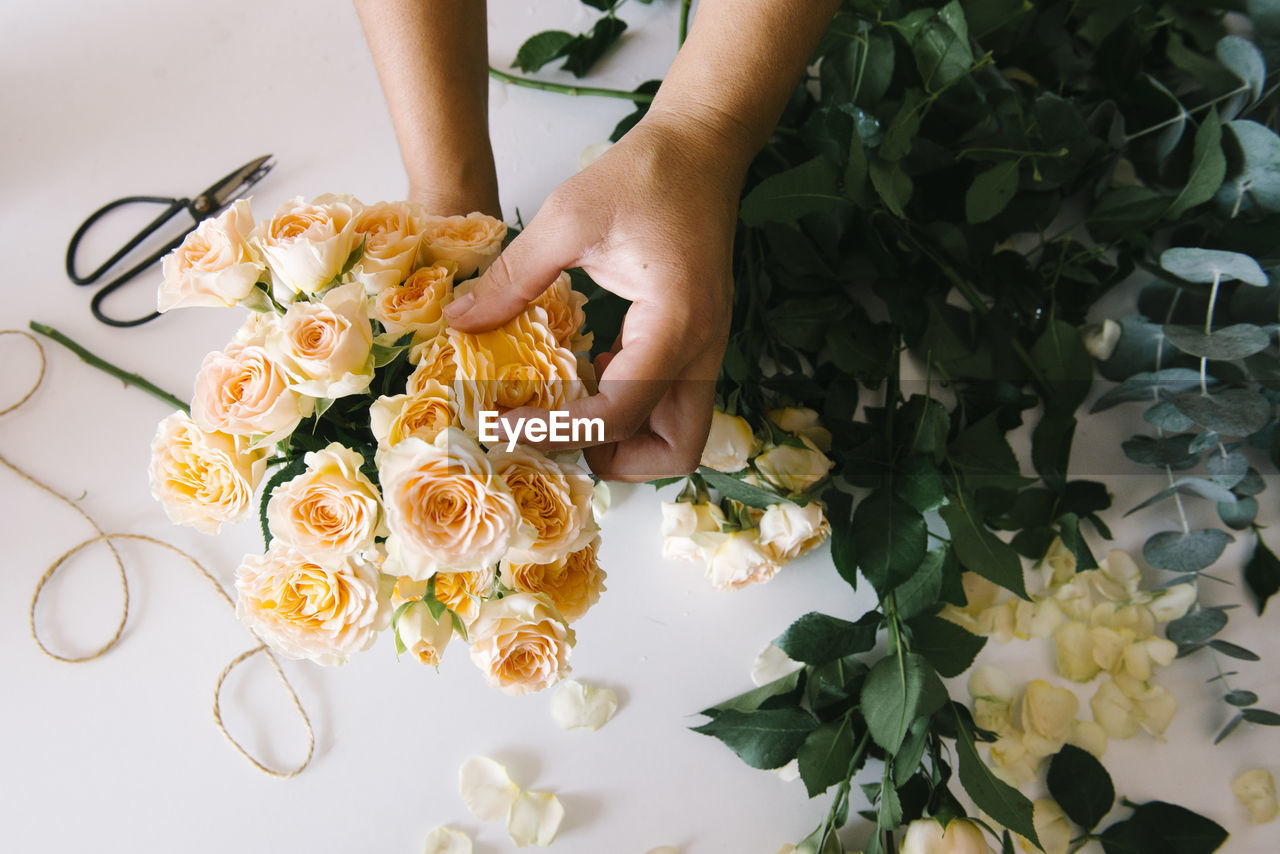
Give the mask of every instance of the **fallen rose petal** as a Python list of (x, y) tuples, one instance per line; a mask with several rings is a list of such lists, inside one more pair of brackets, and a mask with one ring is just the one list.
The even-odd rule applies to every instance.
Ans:
[(1255, 824), (1262, 824), (1275, 820), (1280, 811), (1274, 779), (1271, 773), (1264, 769), (1255, 768), (1244, 772), (1234, 780), (1231, 786), (1232, 791), (1243, 806), (1248, 810), (1251, 821)]
[(482, 821), (498, 821), (507, 817), (520, 792), (519, 788), (512, 782), (504, 766), (489, 758), (480, 756), (472, 756), (463, 763), (459, 772), (459, 792), (468, 810)]
[(617, 697), (611, 689), (590, 686), (574, 680), (565, 680), (556, 688), (551, 700), (551, 716), (563, 730), (580, 729), (596, 731), (613, 717), (617, 709)]
[(804, 665), (791, 659), (778, 647), (772, 643), (767, 645), (758, 653), (753, 662), (750, 676), (753, 683), (758, 687), (774, 681), (802, 668)]
[(426, 837), (425, 854), (472, 854), (473, 849), (471, 839), (461, 832), (444, 826), (440, 826), (432, 830)]
[(531, 844), (543, 847), (550, 845), (554, 840), (564, 815), (563, 807), (554, 794), (538, 792), (520, 792), (510, 807), (507, 817), (507, 828), (509, 836), (517, 847), (526, 847)]

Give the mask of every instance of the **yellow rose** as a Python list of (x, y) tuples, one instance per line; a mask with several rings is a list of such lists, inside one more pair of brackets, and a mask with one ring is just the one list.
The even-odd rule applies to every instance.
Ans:
[(335, 442), (322, 450), (307, 453), (304, 459), (307, 467), (304, 472), (274, 489), (268, 502), (267, 519), (271, 535), (314, 560), (331, 561), (355, 555), (373, 547), (375, 537), (386, 532), (377, 487), (359, 470), (365, 461), (360, 454)]
[(427, 380), (417, 393), (377, 398), (370, 407), (370, 428), (381, 450), (390, 447), (406, 438), (415, 437), (429, 443), (443, 430), (456, 423), (456, 409), (450, 389), (433, 380)]
[(288, 379), (283, 369), (259, 346), (233, 345), (224, 351), (211, 353), (206, 356), (197, 375), (191, 409), (192, 419), (206, 432), (223, 432), (241, 436), (262, 436), (253, 445), (258, 448), (273, 444), (291, 433), (311, 407), (310, 401), (289, 388)]
[(680, 560), (703, 560), (702, 548), (693, 540), (693, 534), (720, 532), (720, 524), (726, 520), (719, 505), (708, 503), (693, 504), (688, 502), (661, 502), (662, 517), (663, 553), (664, 558)]
[(508, 560), (503, 560), (501, 578), (504, 585), (519, 592), (546, 595), (569, 623), (581, 617), (595, 604), (604, 590), (605, 571), (599, 567), (596, 555), (601, 540), (597, 536), (583, 548), (553, 562), (541, 564), (514, 563)]
[(830, 535), (830, 525), (823, 512), (821, 504), (812, 501), (803, 507), (789, 502), (771, 505), (765, 510), (758, 523), (760, 543), (768, 548), (777, 563), (781, 564), (791, 561), (821, 544)]
[(492, 594), (496, 582), (495, 574), (487, 569), (482, 571), (442, 573), (436, 574), (434, 588), (435, 598), (459, 616), (464, 625), (470, 626), (478, 616), (482, 602)]
[(249, 200), (238, 200), (218, 217), (206, 219), (184, 239), (181, 245), (163, 258), (162, 265), (163, 280), (158, 293), (158, 311), (164, 312), (174, 308), (197, 306), (230, 307), (249, 295), (266, 267), (251, 249), (247, 239), (253, 227)]
[(767, 549), (759, 543), (757, 531), (752, 528), (730, 533), (695, 534), (693, 540), (703, 548), (703, 555), (707, 561), (706, 576), (715, 589), (732, 590), (768, 581), (781, 568)]
[(224, 522), (239, 522), (251, 515), (254, 491), (264, 471), (266, 462), (263, 454), (246, 452), (238, 444), (236, 438), (228, 434), (202, 431), (185, 413), (176, 412), (160, 422), (151, 445), (149, 476), (152, 495), (161, 503), (171, 523), (193, 527), (205, 534), (216, 534)]
[(522, 695), (539, 691), (553, 684), (569, 672), (568, 662), (575, 639), (575, 634), (545, 596), (526, 593), (517, 593), (498, 599), (486, 601), (470, 631), (472, 660), (481, 670), (489, 684), (509, 694)]
[(407, 382), (407, 392), (412, 395), (421, 392), (431, 380), (450, 387), (454, 384), (457, 372), (457, 365), (453, 345), (448, 334), (442, 331), (435, 338), (414, 344), (409, 350), (409, 359), (416, 367)]
[(365, 391), (372, 379), (374, 371), (372, 351), (373, 338), (363, 290), (357, 282), (331, 289), (318, 304), (304, 301), (292, 303), (267, 339), (266, 349), (289, 374), (293, 390), (315, 398), (336, 398)]
[(913, 820), (908, 826), (900, 848), (901, 854), (990, 854), (991, 850), (988, 846), (981, 830), (972, 822), (965, 819), (952, 819), (943, 830), (942, 824), (931, 818)]
[(594, 536), (597, 530), (591, 505), (594, 484), (584, 471), (572, 463), (560, 463), (531, 448), (519, 446), (511, 451), (490, 451), (489, 458), (495, 472), (505, 483), (520, 509), (521, 518), (533, 531), (533, 541), (526, 546), (511, 549), (505, 559), (518, 564), (548, 564), (584, 547)]
[(375, 293), (404, 281), (413, 269), (420, 248), (421, 238), (411, 206), (408, 202), (381, 202), (364, 208), (356, 216), (354, 224), (355, 243), (358, 247), (363, 240), (363, 253), (354, 271), (355, 277), (369, 292)]
[(586, 295), (574, 290), (568, 272), (562, 272), (553, 283), (530, 304), (546, 311), (548, 326), (559, 345), (575, 353), (590, 351), (594, 341), (594, 333), (583, 334), (582, 329), (586, 322), (584, 307), (587, 301)]
[(713, 413), (711, 426), (700, 460), (701, 465), (726, 473), (736, 472), (745, 468), (755, 447), (755, 441), (750, 424), (739, 416), (732, 416), (718, 410)]
[(799, 439), (803, 446), (783, 445), (775, 446), (756, 457), (754, 464), (757, 471), (774, 487), (788, 494), (803, 493), (825, 477), (834, 464), (806, 437), (800, 435)]
[(398, 336), (406, 332), (413, 332), (416, 340), (430, 340), (444, 329), (443, 307), (451, 298), (454, 266), (450, 261), (420, 268), (412, 273), (403, 283), (390, 285), (377, 292), (371, 299), (371, 316), (381, 322), (387, 332)]
[(425, 264), (451, 261), (457, 264), (457, 276), (461, 278), (486, 270), (500, 252), (506, 233), (505, 223), (481, 213), (474, 212), (465, 216), (425, 217), (420, 223), (422, 241), (419, 260)]
[(587, 391), (578, 377), (576, 359), (570, 351), (558, 345), (546, 324), (546, 314), (540, 308), (529, 308), (497, 329), (481, 333), (466, 333), (452, 328), (448, 330), (458, 368), (455, 389), (461, 422), (470, 431), (478, 430), (478, 412), (483, 411), (505, 411), (524, 405), (547, 409), (562, 409), (568, 401), (586, 396)]
[(340, 273), (358, 242), (354, 224), (361, 205), (354, 199), (322, 195), (310, 204), (298, 197), (281, 205), (272, 219), (258, 225), (251, 237), (251, 243), (261, 254), (271, 272), (276, 298), (285, 303), (299, 293), (310, 295), (319, 292)]
[(520, 517), (518, 505), (475, 441), (457, 428), (447, 428), (431, 443), (409, 437), (380, 453), (378, 465), (390, 535), (387, 541), (388, 559), (396, 574), (422, 580), (439, 571), (478, 571), (496, 564), (519, 533)]
[(248, 555), (236, 572), (237, 616), (275, 650), (289, 658), (307, 658), (323, 665), (343, 664), (353, 654), (369, 648), (389, 619), (389, 610), (379, 596), (379, 577), (377, 569), (367, 564), (348, 560), (324, 564), (314, 562), (282, 543), (274, 543), (265, 555)]
[(453, 633), (453, 622), (447, 613), (442, 613), (438, 621), (433, 617), (427, 604), (420, 600), (409, 603), (396, 617), (394, 627), (397, 635), (409, 654), (414, 655), (420, 663), (432, 666), (437, 666)]
[(815, 410), (805, 407), (788, 407), (767, 411), (768, 418), (786, 432), (807, 438), (823, 452), (831, 450), (832, 438), (831, 433), (820, 422), (819, 415)]

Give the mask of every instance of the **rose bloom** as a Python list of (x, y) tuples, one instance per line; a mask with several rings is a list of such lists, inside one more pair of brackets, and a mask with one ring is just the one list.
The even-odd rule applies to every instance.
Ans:
[(389, 608), (380, 600), (378, 570), (369, 564), (347, 560), (323, 564), (315, 562), (282, 543), (274, 543), (265, 555), (248, 555), (236, 572), (237, 616), (275, 650), (290, 658), (307, 658), (323, 665), (343, 664), (352, 654), (368, 649), (389, 619)]
[(425, 340), (434, 338), (444, 327), (443, 307), (451, 298), (454, 265), (449, 262), (418, 268), (401, 284), (390, 285), (377, 292), (371, 299), (370, 315), (382, 323), (386, 331), (398, 335), (412, 331), (416, 339)]
[(468, 430), (478, 430), (478, 412), (487, 410), (500, 412), (522, 406), (530, 406), (546, 409), (563, 409), (566, 402), (586, 396), (587, 390), (578, 377), (576, 359), (570, 351), (558, 345), (546, 324), (546, 313), (535, 307), (526, 310), (497, 329), (475, 334), (449, 328), (448, 334), (453, 345), (458, 371), (455, 387), (461, 421)]
[(737, 472), (746, 467), (755, 445), (755, 440), (750, 424), (744, 419), (738, 416), (732, 416), (717, 410), (713, 414), (710, 430), (701, 458), (700, 464), (725, 473)]
[(766, 547), (762, 546), (757, 538), (758, 532), (752, 528), (730, 533), (697, 533), (692, 539), (702, 547), (703, 556), (707, 561), (706, 576), (714, 588), (724, 590), (733, 590), (767, 581), (777, 573), (780, 567)]
[(379, 455), (379, 474), (390, 533), (387, 543), (388, 558), (397, 573), (422, 581), (436, 572), (478, 571), (496, 563), (507, 551), (514, 538), (525, 539), (518, 506), (502, 479), (495, 475), (481, 448), (466, 433), (451, 427), (440, 433), (431, 444), (415, 438), (404, 439)]
[(691, 561), (705, 560), (701, 546), (693, 539), (695, 534), (718, 533), (725, 518), (719, 505), (705, 502), (697, 504), (685, 502), (662, 502), (661, 508), (662, 512), (663, 558)]
[(480, 668), (489, 684), (509, 694), (523, 695), (541, 690), (555, 683), (569, 671), (568, 662), (575, 639), (575, 634), (545, 596), (526, 593), (518, 593), (498, 599), (486, 601), (470, 631), (472, 660)]
[(360, 454), (338, 443), (333, 443), (321, 451), (309, 452), (305, 455), (306, 471), (273, 489), (267, 508), (267, 519), (271, 535), (312, 559), (320, 561), (332, 561), (355, 555), (373, 547), (375, 536), (385, 532), (378, 488), (359, 470), (365, 461)]
[[(434, 597), (456, 614), (467, 627), (477, 618), (482, 601), (492, 595), (496, 580), (495, 572), (486, 569), (481, 571), (437, 573), (434, 577)], [(428, 580), (414, 580), (404, 575), (396, 580), (392, 594), (392, 606), (424, 597), (429, 587)]]
[(336, 398), (364, 391), (373, 378), (372, 330), (368, 317), (364, 293), (360, 285), (354, 282), (330, 290), (319, 303), (296, 302), (291, 305), (268, 337), (266, 349), (286, 370), (296, 391), (317, 398)]
[(185, 238), (180, 246), (165, 256), (162, 262), (163, 281), (158, 292), (158, 311), (164, 312), (174, 308), (197, 306), (230, 307), (249, 295), (266, 267), (252, 250), (247, 240), (253, 224), (249, 200), (238, 200), (218, 217), (205, 219)]
[(932, 818), (923, 818), (910, 822), (899, 850), (903, 854), (992, 854), (978, 825), (964, 819), (952, 819), (944, 830), (941, 824)]
[(786, 563), (818, 546), (829, 536), (831, 529), (820, 504), (814, 500), (802, 507), (792, 503), (775, 504), (768, 507), (758, 522), (760, 543), (767, 547), (778, 563)]
[(489, 458), (496, 474), (503, 479), (520, 509), (521, 517), (534, 531), (534, 541), (525, 548), (512, 548), (506, 559), (517, 563), (540, 564), (550, 563), (584, 547), (594, 536), (597, 530), (591, 505), (594, 487), (590, 477), (573, 463), (560, 463), (533, 449), (521, 446), (511, 451), (499, 450), (489, 452)]
[(759, 455), (754, 462), (755, 468), (772, 486), (789, 494), (803, 493), (825, 477), (834, 464), (807, 437), (799, 436), (802, 447), (787, 445), (778, 445)]
[(275, 330), (279, 317), (272, 311), (262, 312), (250, 310), (241, 326), (233, 335), (230, 344), (242, 346), (264, 346), (268, 336)]
[(265, 469), (266, 462), (263, 454), (245, 452), (238, 446), (236, 438), (227, 434), (202, 431), (185, 413), (176, 412), (160, 422), (151, 445), (149, 476), (152, 495), (161, 503), (171, 522), (193, 527), (205, 534), (216, 534), (224, 522), (240, 522), (250, 515), (253, 504), (253, 493)]
[(803, 436), (812, 441), (815, 446), (824, 451), (829, 451), (832, 443), (831, 433), (821, 425), (818, 414), (814, 409), (803, 407), (790, 407), (771, 410), (767, 413), (770, 420), (783, 430), (794, 435)]
[(500, 253), (506, 233), (505, 223), (479, 212), (474, 212), (465, 216), (438, 217), (429, 215), (421, 220), (422, 243), (420, 253), (420, 262), (426, 264), (451, 261), (457, 264), (456, 277), (463, 278), (485, 270)]
[(363, 240), (363, 253), (354, 271), (356, 279), (372, 294), (406, 280), (414, 267), (421, 242), (421, 236), (410, 203), (402, 202), (382, 202), (362, 208), (354, 220), (355, 243), (358, 247)]
[(589, 351), (594, 341), (593, 333), (581, 333), (587, 319), (583, 308), (587, 301), (586, 295), (574, 290), (568, 272), (562, 272), (553, 283), (529, 304), (543, 309), (546, 313), (548, 326), (559, 345), (575, 353)]
[(259, 346), (233, 345), (224, 351), (211, 353), (206, 356), (197, 375), (191, 409), (192, 419), (206, 432), (222, 432), (244, 436), (263, 436), (253, 446), (260, 447), (273, 444), (291, 433), (311, 407), (311, 403), (289, 387), (285, 371)]
[(583, 616), (597, 601), (604, 590), (605, 571), (598, 565), (597, 554), (601, 539), (597, 536), (583, 548), (553, 562), (540, 564), (503, 561), (501, 570), (502, 584), (519, 592), (545, 594), (565, 618), (570, 622)]
[(388, 448), (409, 437), (415, 437), (429, 443), (442, 431), (456, 422), (456, 409), (450, 389), (434, 380), (427, 380), (422, 389), (415, 393), (377, 398), (370, 407), (370, 428), (380, 448)]
[(412, 395), (421, 392), (426, 386), (428, 382), (433, 380), (447, 386), (453, 386), (457, 372), (457, 365), (453, 345), (448, 334), (442, 331), (435, 338), (414, 344), (409, 350), (409, 360), (417, 366), (407, 381), (407, 392)]
[(411, 601), (399, 614), (395, 622), (395, 632), (408, 653), (414, 655), (420, 663), (432, 666), (437, 666), (453, 633), (453, 619), (446, 613), (442, 613), (439, 621), (432, 617), (429, 607), (424, 601)]
[(286, 303), (299, 293), (310, 295), (318, 292), (341, 272), (358, 243), (355, 222), (361, 204), (351, 197), (321, 196), (308, 204), (298, 197), (281, 205), (272, 219), (257, 226), (251, 237), (251, 242), (259, 251), (271, 271), (276, 299)]

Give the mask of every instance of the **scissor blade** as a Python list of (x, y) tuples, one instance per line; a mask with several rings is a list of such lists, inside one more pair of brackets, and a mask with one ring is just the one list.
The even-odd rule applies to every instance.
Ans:
[(250, 161), (222, 178), (200, 194), (209, 200), (211, 210), (219, 210), (263, 178), (275, 166), (271, 161), (272, 155), (268, 154)]

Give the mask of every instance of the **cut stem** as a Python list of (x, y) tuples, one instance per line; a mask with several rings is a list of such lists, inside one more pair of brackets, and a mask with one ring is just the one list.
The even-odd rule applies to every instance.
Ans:
[(489, 75), (495, 79), (528, 88), (575, 96), (589, 96), (606, 97), (631, 101), (637, 103), (652, 103), (653, 95), (644, 93), (605, 88), (573, 86), (517, 76), (489, 67)]
[(130, 385), (139, 389), (174, 408), (189, 412), (189, 405), (177, 397), (165, 391), (138, 374), (128, 372), (92, 353), (60, 332), (46, 325), (31, 320), (28, 327), (36, 332), (49, 338), (70, 350), (88, 364)]

